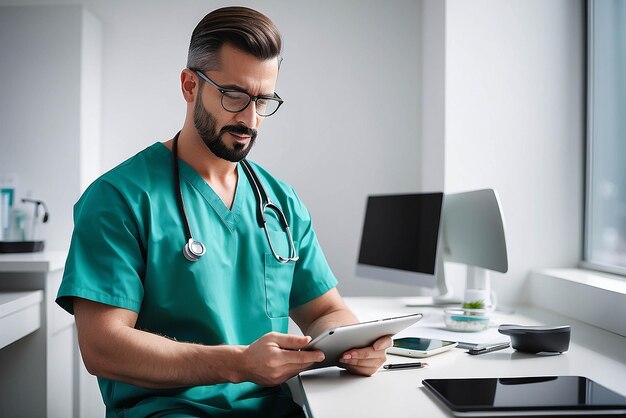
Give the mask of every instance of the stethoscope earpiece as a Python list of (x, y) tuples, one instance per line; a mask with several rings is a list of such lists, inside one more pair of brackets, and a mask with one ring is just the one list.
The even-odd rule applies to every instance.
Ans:
[(183, 248), (183, 254), (187, 260), (192, 261), (196, 261), (205, 254), (206, 250), (205, 246), (200, 242), (196, 241), (192, 238), (190, 238)]

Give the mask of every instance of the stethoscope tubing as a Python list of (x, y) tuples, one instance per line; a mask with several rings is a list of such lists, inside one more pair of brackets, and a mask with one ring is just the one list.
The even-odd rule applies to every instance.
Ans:
[[(248, 178), (254, 192), (258, 207), (257, 214), (257, 220), (259, 227), (263, 228), (274, 258), (281, 263), (296, 262), (299, 258), (296, 252), (290, 228), (286, 217), (281, 209), (274, 203), (270, 199), (266, 191), (253, 168), (247, 160), (243, 159), (241, 163)], [(180, 173), (178, 157), (178, 140), (180, 133), (179, 131), (174, 137), (172, 145), (174, 179), (175, 183), (178, 207), (183, 219), (186, 235), (188, 239), (183, 248), (183, 255), (190, 261), (197, 261), (200, 257), (206, 253), (206, 248), (200, 241), (196, 241), (193, 237), (187, 215), (180, 180)], [(289, 257), (282, 257), (276, 251), (273, 245), (267, 226), (265, 215), (266, 208), (274, 211), (288, 237), (290, 252)]]
[(178, 139), (180, 132), (175, 135), (172, 145), (173, 158), (174, 170), (174, 179), (177, 190), (177, 194), (179, 198), (177, 199), (177, 203), (179, 210), (182, 214), (183, 221), (187, 237), (192, 237), (191, 229), (188, 220), (188, 218), (180, 185), (180, 174), (178, 156)]
[(178, 156), (178, 139), (180, 132), (178, 132), (174, 138), (172, 146), (175, 184), (177, 191), (177, 204), (182, 217), (186, 233), (187, 241), (183, 247), (182, 252), (185, 258), (190, 261), (196, 261), (206, 253), (206, 247), (200, 242), (193, 239), (182, 194), (182, 190), (180, 184), (180, 174)]

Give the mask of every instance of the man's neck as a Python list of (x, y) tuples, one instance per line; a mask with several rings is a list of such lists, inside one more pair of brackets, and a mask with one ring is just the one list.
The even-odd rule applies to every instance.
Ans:
[[(220, 197), (227, 207), (231, 208), (233, 202), (238, 179), (237, 163), (231, 162), (215, 156), (208, 148), (196, 132), (187, 132), (184, 128), (180, 134), (178, 140), (178, 157), (192, 167), (211, 187)], [(164, 143), (165, 146), (172, 150), (173, 139)]]

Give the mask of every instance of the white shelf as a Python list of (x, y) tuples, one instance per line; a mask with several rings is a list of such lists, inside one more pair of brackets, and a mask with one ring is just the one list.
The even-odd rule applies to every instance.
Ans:
[(43, 290), (23, 292), (6, 292), (0, 293), (0, 349), (1, 349), (35, 331), (40, 328), (41, 322), (41, 303), (43, 299)]
[(46, 273), (64, 268), (67, 255), (67, 251), (45, 251), (36, 253), (8, 253), (0, 254), (0, 273), (5, 272), (42, 272)]
[(621, 276), (613, 275), (582, 269), (547, 269), (531, 272), (529, 280), (529, 302), (536, 306), (571, 317), (622, 336), (626, 336), (626, 324), (623, 320), (626, 316), (626, 280)]

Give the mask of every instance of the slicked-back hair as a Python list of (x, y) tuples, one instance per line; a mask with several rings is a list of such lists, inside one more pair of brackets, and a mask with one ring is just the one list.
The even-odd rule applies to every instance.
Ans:
[(207, 71), (219, 69), (220, 48), (227, 43), (262, 60), (277, 58), (280, 64), (280, 57), (282, 46), (281, 36), (276, 26), (268, 17), (257, 11), (246, 7), (226, 7), (215, 10), (204, 17), (193, 31), (189, 48), (187, 64), (187, 68)]

